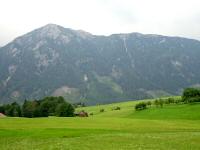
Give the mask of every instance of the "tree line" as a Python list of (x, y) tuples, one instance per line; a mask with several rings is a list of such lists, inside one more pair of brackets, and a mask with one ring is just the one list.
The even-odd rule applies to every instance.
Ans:
[(66, 100), (62, 97), (60, 96), (58, 97), (46, 97), (40, 100), (35, 100), (31, 101), (25, 100), (22, 106), (21, 106), (16, 102), (10, 103), (12, 104), (7, 104), (0, 106), (0, 112), (8, 116), (13, 117), (29, 117), (27, 118), (42, 117), (54, 116), (63, 117), (70, 117), (74, 116), (74, 110), (75, 112), (73, 105), (65, 101)]
[(200, 102), (200, 89), (198, 88), (188, 88), (184, 90), (182, 97), (182, 101), (185, 103), (191, 103)]
[(152, 106), (159, 107), (163, 107), (163, 105), (168, 104), (182, 104), (191, 103), (200, 102), (200, 89), (196, 88), (188, 88), (184, 89), (182, 96), (180, 99), (176, 99), (171, 97), (170, 98), (162, 99), (157, 99), (153, 101), (151, 101), (141, 102), (135, 105), (135, 110), (142, 110), (146, 109), (151, 106), (154, 105)]

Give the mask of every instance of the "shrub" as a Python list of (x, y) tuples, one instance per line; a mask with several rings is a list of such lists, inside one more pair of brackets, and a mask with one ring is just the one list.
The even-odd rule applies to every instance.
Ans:
[(173, 98), (169, 98), (165, 100), (165, 104), (170, 104), (175, 103), (175, 99)]
[(161, 99), (159, 99), (159, 106), (162, 107), (163, 107), (164, 101)]
[(138, 111), (139, 110), (143, 110), (147, 108), (147, 104), (145, 102), (141, 102), (135, 105), (135, 109)]
[(94, 114), (92, 112), (88, 115), (93, 116)]
[(182, 98), (178, 98), (180, 99), (175, 99), (174, 102), (176, 104), (183, 103), (183, 102)]
[(152, 102), (150, 101), (148, 101), (146, 102), (147, 106), (151, 106), (152, 104)]
[(113, 108), (111, 109), (113, 110), (118, 110), (122, 109), (118, 106)]
[(159, 100), (157, 98), (154, 102), (154, 104), (157, 108), (159, 105)]
[(159, 107), (163, 107), (164, 101), (163, 99), (156, 99), (154, 102), (154, 104), (157, 106), (155, 107), (161, 106)]
[(103, 107), (101, 110), (100, 108), (100, 112), (104, 112), (104, 111)]

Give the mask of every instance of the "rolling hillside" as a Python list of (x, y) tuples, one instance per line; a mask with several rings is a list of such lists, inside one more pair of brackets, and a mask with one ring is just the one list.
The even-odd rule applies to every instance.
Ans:
[[(142, 101), (140, 100), (141, 101), (132, 101), (103, 105), (94, 106), (77, 108), (76, 111), (78, 112), (83, 110), (89, 113), (93, 113), (94, 114), (90, 117), (117, 117), (137, 119), (149, 119), (158, 120), (156, 119), (163, 120), (167, 119), (172, 120), (180, 119), (193, 120), (200, 120), (200, 105), (199, 103), (195, 104), (165, 104), (162, 108), (153, 106), (145, 110), (139, 111), (135, 111), (134, 108), (135, 104), (136, 104)], [(120, 107), (120, 110), (113, 110), (113, 108), (117, 108), (115, 107)], [(156, 99), (150, 99), (148, 100), (141, 100), (143, 101), (152, 101)], [(104, 109), (104, 112), (100, 112), (101, 109)], [(178, 99), (181, 97), (175, 97), (174, 98)]]
[[(166, 105), (162, 108), (151, 108), (146, 110), (135, 112), (133, 106), (139, 101), (131, 101), (129, 102), (117, 103), (105, 105), (94, 106), (76, 109), (78, 111), (83, 109), (89, 112), (94, 112), (93, 116), (83, 118), (77, 117), (68, 117), (28, 118), (0, 118), (0, 149), (7, 150), (13, 149), (18, 150), (38, 149), (39, 150), (47, 149), (80, 150), (93, 150), (94, 148), (98, 150), (121, 150), (134, 149), (138, 150), (143, 149), (157, 149), (164, 150), (169, 149), (186, 150), (191, 149), (195, 150), (200, 149), (200, 104), (188, 105)], [(120, 106), (121, 110), (112, 111), (111, 109), (116, 106)], [(99, 113), (99, 109), (104, 108), (106, 112)]]

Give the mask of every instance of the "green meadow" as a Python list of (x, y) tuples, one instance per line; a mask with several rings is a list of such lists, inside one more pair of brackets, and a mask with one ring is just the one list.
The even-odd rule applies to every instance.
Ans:
[[(88, 117), (59, 117), (37, 118), (14, 118), (8, 117), (4, 118), (0, 118), (0, 149), (3, 150), (76, 150), (119, 150), (136, 149), (140, 150), (142, 149), (163, 150), (170, 149), (168, 150), (176, 149), (178, 150), (183, 149), (187, 150), (189, 149), (200, 150), (200, 104), (177, 104), (164, 105), (163, 108), (157, 108), (153, 107), (140, 111), (134, 111), (134, 105), (139, 101), (131, 101), (129, 102), (117, 103), (87, 107), (78, 108), (76, 111), (86, 110), (89, 114), (93, 112), (93, 115)], [(117, 106), (121, 108), (120, 110), (111, 110)], [(100, 112), (100, 109), (104, 109), (104, 112)]]

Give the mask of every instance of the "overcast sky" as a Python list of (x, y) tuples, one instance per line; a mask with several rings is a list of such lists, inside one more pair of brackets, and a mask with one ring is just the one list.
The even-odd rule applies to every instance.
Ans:
[(58, 24), (67, 28), (80, 29), (87, 31), (93, 34), (102, 35), (109, 35), (113, 33), (117, 33), (138, 32), (148, 34), (159, 34), (173, 36), (181, 36), (200, 40), (200, 0), (0, 0), (0, 46), (4, 45), (12, 40), (16, 37), (26, 33), (34, 29), (50, 23)]

